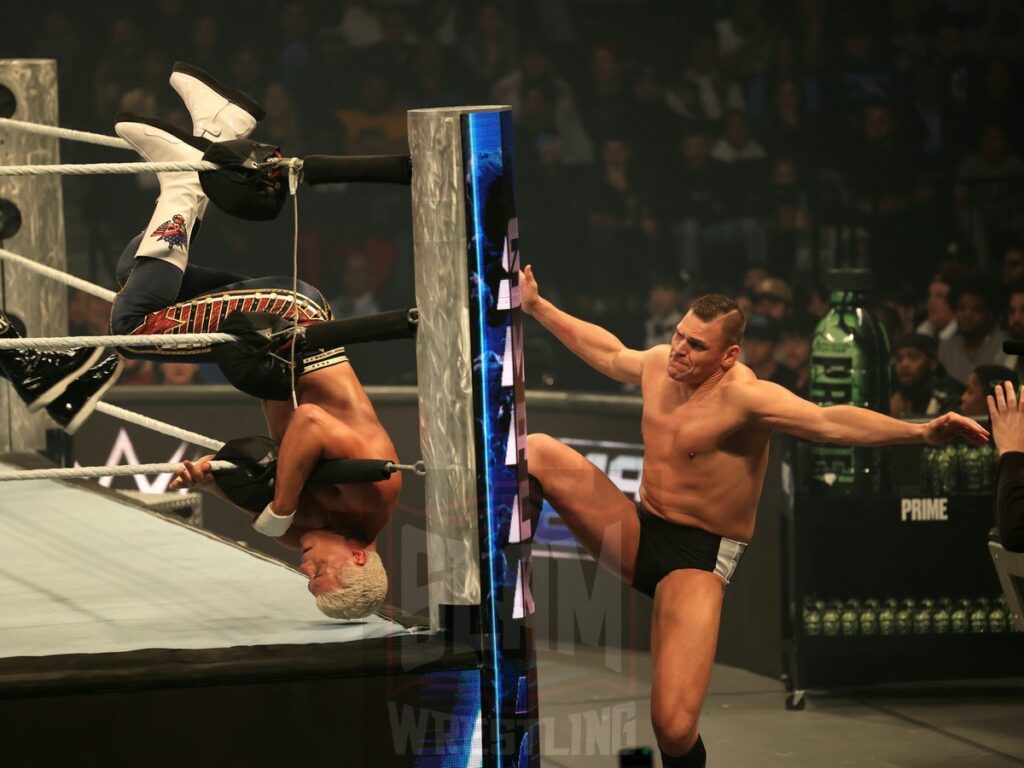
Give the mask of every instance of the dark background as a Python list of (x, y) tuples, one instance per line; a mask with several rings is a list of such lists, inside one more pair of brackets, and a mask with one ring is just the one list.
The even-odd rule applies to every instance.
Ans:
[[(915, 308), (920, 318), (929, 277), (944, 266), (996, 277), (1006, 251), (1019, 246), (1024, 229), (1021, 200), (1021, 65), (1024, 14), (1013, 0), (892, 0), (851, 4), (812, 0), (547, 0), (488, 2), (461, 0), (305, 0), (202, 3), (162, 0), (149, 3), (27, 3), (4, 8), (5, 55), (58, 59), (62, 125), (111, 134), (114, 114), (122, 109), (161, 116), (188, 128), (188, 116), (167, 81), (174, 60), (187, 60), (258, 99), (269, 112), (255, 136), (280, 145), (284, 154), (405, 152), (405, 110), (471, 103), (510, 103), (514, 109), (523, 262), (535, 264), (544, 292), (570, 310), (613, 329), (629, 345), (642, 346), (654, 280), (683, 273), (686, 295), (706, 290), (742, 293), (749, 266), (760, 266), (793, 286), (795, 314), (810, 309), (826, 268), (837, 265), (868, 265), (876, 271), (877, 300)], [(341, 315), (407, 305), (413, 300), (408, 189), (350, 185), (301, 191), (300, 275), (321, 287)], [(64, 179), (69, 270), (114, 288), (113, 261), (149, 215), (156, 187), (150, 177), (109, 176)], [(258, 275), (290, 272), (291, 215), (267, 224), (244, 223), (213, 212), (192, 255), (199, 262)], [(549, 340), (537, 332), (528, 341), (530, 386), (591, 390), (617, 387), (553, 350)], [(369, 383), (412, 383), (412, 370), (381, 358), (362, 364)], [(106, 325), (106, 304), (72, 295), (75, 329)], [(63, 161), (125, 159), (125, 152), (63, 141)], [(160, 382), (158, 371), (124, 378), (126, 383)], [(898, 321), (908, 330), (913, 312)]]

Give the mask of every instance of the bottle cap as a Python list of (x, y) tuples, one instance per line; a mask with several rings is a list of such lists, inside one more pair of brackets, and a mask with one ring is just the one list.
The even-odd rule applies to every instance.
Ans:
[(827, 271), (824, 282), (827, 289), (831, 291), (870, 291), (873, 287), (872, 272), (868, 269), (851, 269), (833, 269)]

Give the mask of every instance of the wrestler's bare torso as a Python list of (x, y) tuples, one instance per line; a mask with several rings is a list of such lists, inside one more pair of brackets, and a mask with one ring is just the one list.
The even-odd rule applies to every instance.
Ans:
[(670, 347), (666, 345), (650, 349), (645, 356), (642, 378), (643, 409), (641, 426), (645, 448), (640, 498), (651, 511), (671, 521), (694, 526), (747, 543), (753, 535), (756, 511), (766, 470), (771, 430), (750, 420), (729, 397), (729, 390), (757, 378), (749, 368), (737, 363), (719, 378), (713, 378), (691, 390), (669, 376)]
[[(315, 404), (338, 422), (338, 431), (344, 433), (344, 449), (336, 456), (325, 450), (325, 458), (368, 458), (398, 461), (397, 453), (388, 433), (381, 424), (372, 405), (351, 365), (342, 364), (304, 375), (298, 380), (298, 396), (300, 404)], [(303, 490), (295, 521), (284, 544), (288, 545), (305, 530), (326, 529), (365, 541), (372, 541), (390, 519), (398, 500), (402, 484), (401, 473), (396, 472), (387, 480), (375, 483), (317, 486), (310, 486)], [(282, 440), (295, 412), (289, 403), (265, 402), (264, 409), (271, 437), (278, 442)]]

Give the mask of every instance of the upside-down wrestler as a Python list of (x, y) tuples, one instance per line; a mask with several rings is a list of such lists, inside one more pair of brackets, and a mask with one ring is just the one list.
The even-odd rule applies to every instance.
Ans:
[[(273, 500), (264, 507), (247, 509), (257, 515), (254, 526), (286, 546), (303, 550), (301, 569), (322, 612), (339, 619), (371, 614), (384, 600), (388, 581), (374, 542), (389, 520), (402, 487), (400, 473), (378, 482), (307, 487), (306, 481), (320, 459), (368, 458), (397, 462), (396, 450), (341, 347), (297, 350), (293, 366), (297, 409), (290, 402), (293, 373), (286, 354), (269, 355), (252, 367), (243, 390), (261, 398), (276, 458), (274, 476), (263, 479), (263, 493)], [(196, 172), (157, 173), (161, 191), (148, 225), (128, 246), (117, 263), (117, 277), (122, 286), (112, 306), (111, 329), (121, 335), (225, 331), (227, 317), (241, 312), (306, 325), (331, 320), (330, 307), (316, 288), (300, 280), (294, 292), (291, 277), (250, 278), (191, 264), (188, 256), (210, 199)], [(183, 99), (194, 123), (192, 137), (159, 119), (123, 114), (116, 119), (115, 131), (150, 162), (201, 161), (213, 142), (250, 151), (254, 145), (243, 144), (263, 114), (259, 106), (238, 91), (226, 88), (198, 68), (177, 63), (169, 81)], [(0, 369), (32, 411), (43, 408), (68, 432), (76, 430), (120, 372), (119, 356), (90, 348), (61, 352), (23, 351), (0, 353)], [(262, 177), (227, 180), (238, 188), (239, 214), (244, 218), (267, 218), (279, 211), (286, 180)], [(209, 456), (186, 464), (170, 486), (214, 488), (216, 481), (209, 472)], [(209, 360), (211, 349), (167, 350), (124, 350), (125, 355), (160, 360)], [(0, 338), (20, 335), (13, 325), (0, 315)]]
[(651, 633), (653, 669), (651, 716), (665, 768), (705, 766), (706, 754), (697, 726), (713, 665), (724, 592), (754, 531), (755, 514), (767, 466), (769, 439), (774, 429), (812, 440), (862, 446), (923, 442), (940, 445), (962, 437), (981, 444), (989, 434), (974, 421), (950, 412), (922, 425), (906, 423), (866, 409), (848, 406), (819, 407), (772, 383), (758, 380), (751, 370), (737, 361), (746, 318), (733, 300), (714, 294), (695, 299), (675, 330), (671, 343), (644, 351), (628, 349), (608, 331), (571, 316), (541, 297), (530, 266), (520, 276), (522, 307), (574, 353), (603, 374), (619, 382), (640, 385), (642, 394), (643, 471), (638, 504), (623, 495), (607, 476), (580, 454), (547, 435), (530, 434), (526, 455), (530, 473), (539, 480), (542, 493), (596, 561), (654, 600)]

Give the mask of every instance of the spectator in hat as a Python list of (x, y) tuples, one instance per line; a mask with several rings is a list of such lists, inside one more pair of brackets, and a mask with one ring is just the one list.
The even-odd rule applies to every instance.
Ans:
[(773, 382), (795, 393), (797, 392), (797, 374), (776, 359), (777, 348), (781, 338), (782, 325), (780, 321), (770, 316), (755, 314), (748, 318), (741, 346), (744, 363), (752, 369), (759, 379)]
[(786, 281), (778, 277), (766, 277), (758, 283), (754, 290), (754, 313), (763, 315), (780, 320), (790, 314), (793, 301), (793, 290)]
[(890, 412), (892, 416), (901, 418), (925, 415), (937, 415), (953, 409), (959, 404), (963, 388), (961, 384), (944, 373), (938, 361), (938, 342), (930, 336), (916, 333), (901, 337), (893, 346), (892, 365), (896, 386), (890, 402)]
[(992, 294), (988, 284), (978, 280), (964, 282), (952, 292), (950, 298), (955, 309), (958, 331), (950, 338), (940, 343), (938, 357), (948, 374), (962, 383), (966, 383), (968, 377), (976, 366), (990, 364), (1009, 366), (1014, 361), (1002, 351), (1002, 345), (1007, 336), (996, 324)]

